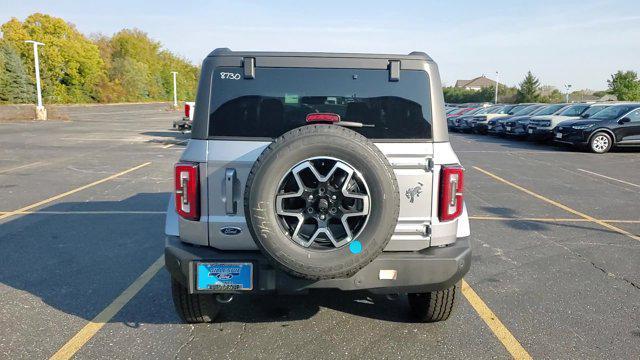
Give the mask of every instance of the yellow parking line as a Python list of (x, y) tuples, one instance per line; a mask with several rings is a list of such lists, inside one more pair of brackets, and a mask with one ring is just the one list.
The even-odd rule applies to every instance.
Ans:
[(121, 176), (134, 171), (151, 164), (151, 162), (147, 162), (137, 166), (102, 179), (66, 192), (49, 198), (13, 211), (0, 215), (0, 220), (35, 208), (70, 195), (86, 189), (103, 183)]
[(514, 359), (533, 359), (523, 347), (520, 343), (511, 333), (495, 314), (477, 294), (463, 278), (461, 289), (462, 293), (475, 310)]
[(0, 174), (2, 174), (13, 171), (30, 167), (38, 165), (42, 163), (43, 162), (33, 162), (35, 163), (31, 163), (15, 167), (2, 170), (0, 170)]
[(506, 180), (490, 172), (475, 166), (473, 168), (501, 182), (528, 194), (532, 196), (571, 213), (592, 222), (600, 225), (606, 228), (628, 237), (636, 241), (640, 241), (640, 237), (622, 229), (586, 214), (576, 210), (538, 194)]
[(74, 336), (53, 355), (50, 359), (56, 360), (65, 359), (70, 359), (79, 350), (108, 322), (150, 281), (164, 265), (164, 255), (161, 256), (148, 268), (126, 289), (103, 310), (97, 315)]
[(164, 149), (169, 148), (179, 144), (182, 144), (188, 141), (188, 138), (187, 140), (184, 140), (174, 143), (169, 144), (161, 147)]

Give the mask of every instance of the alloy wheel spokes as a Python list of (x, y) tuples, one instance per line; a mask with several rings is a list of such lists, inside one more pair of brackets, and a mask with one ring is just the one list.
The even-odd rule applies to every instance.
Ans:
[(292, 240), (304, 247), (310, 247), (314, 244), (322, 248), (340, 247), (352, 241), (362, 230), (368, 218), (370, 210), (370, 200), (367, 186), (361, 174), (348, 164), (339, 160), (331, 158), (313, 158), (304, 161), (290, 169), (280, 183), (276, 197), (276, 212)]

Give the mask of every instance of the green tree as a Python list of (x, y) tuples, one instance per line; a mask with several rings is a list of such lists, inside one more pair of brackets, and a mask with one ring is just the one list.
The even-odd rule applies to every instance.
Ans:
[(517, 102), (521, 103), (524, 102), (535, 102), (539, 100), (539, 86), (540, 84), (538, 79), (529, 71), (523, 80), (519, 85), (519, 88), (517, 94)]
[(619, 71), (612, 75), (611, 74), (611, 79), (607, 81), (610, 93), (616, 95), (617, 99), (621, 101), (635, 101), (640, 100), (640, 82), (637, 73), (634, 71)]
[(77, 30), (74, 25), (67, 23), (63, 19), (39, 13), (35, 13), (26, 18), (23, 22), (13, 18), (1, 26), (4, 39), (17, 48), (27, 67), (30, 76), (34, 76), (33, 50), (32, 45), (24, 43), (25, 40), (35, 40), (46, 44), (39, 48), (43, 96), (46, 102), (92, 102), (98, 99), (97, 86), (103, 79), (106, 74), (104, 62), (100, 56), (99, 48)]
[(538, 101), (545, 103), (560, 103), (565, 101), (565, 96), (557, 89), (552, 89), (548, 94), (539, 96)]
[(17, 50), (9, 43), (5, 41), (0, 41), (0, 102), (15, 103), (26, 103), (35, 101), (35, 94), (34, 87), (31, 81)]

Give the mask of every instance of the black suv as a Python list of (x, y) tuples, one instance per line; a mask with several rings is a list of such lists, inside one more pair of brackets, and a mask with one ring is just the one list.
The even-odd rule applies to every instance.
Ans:
[(551, 104), (538, 109), (528, 115), (524, 115), (518, 118), (510, 119), (505, 122), (505, 134), (516, 137), (526, 137), (528, 133), (527, 129), (531, 118), (535, 116), (551, 115), (559, 111), (564, 108), (567, 104)]
[(575, 120), (565, 121), (559, 124), (554, 131), (555, 141), (575, 145), (587, 146), (593, 153), (606, 153), (614, 146), (640, 146), (640, 103), (631, 103), (608, 107), (586, 120)]

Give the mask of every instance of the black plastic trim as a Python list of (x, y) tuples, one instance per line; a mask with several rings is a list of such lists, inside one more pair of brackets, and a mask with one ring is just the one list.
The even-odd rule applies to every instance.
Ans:
[[(166, 266), (172, 277), (179, 281), (193, 293), (208, 293), (195, 290), (194, 261), (213, 262), (217, 261), (226, 262), (233, 261), (254, 263), (254, 290), (241, 292), (246, 294), (267, 292), (290, 293), (303, 293), (311, 289), (330, 288), (346, 291), (368, 290), (372, 292), (385, 294), (416, 292), (430, 292), (449, 288), (459, 281), (470, 269), (471, 251), (468, 238), (459, 238), (454, 244), (444, 247), (432, 247), (416, 252), (384, 252), (352, 277), (314, 281), (293, 277), (281, 271), (276, 270), (259, 251), (221, 251), (214, 248), (187, 244), (180, 241), (179, 237), (168, 236), (166, 240), (165, 255)], [(381, 269), (391, 269), (399, 271), (397, 280), (380, 280), (378, 276)]]

